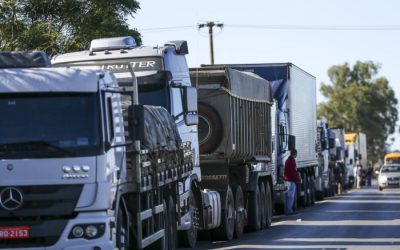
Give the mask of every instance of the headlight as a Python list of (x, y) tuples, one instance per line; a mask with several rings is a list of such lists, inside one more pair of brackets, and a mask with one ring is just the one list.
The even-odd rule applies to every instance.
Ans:
[(105, 232), (106, 227), (105, 229), (106, 224), (104, 223), (98, 223), (94, 224), (83, 224), (75, 225), (72, 229), (70, 233), (68, 238), (71, 239), (83, 238), (88, 239), (94, 239), (99, 238), (103, 236)]
[(382, 183), (386, 182), (387, 181), (387, 177), (385, 176), (380, 175), (379, 178), (379, 182)]

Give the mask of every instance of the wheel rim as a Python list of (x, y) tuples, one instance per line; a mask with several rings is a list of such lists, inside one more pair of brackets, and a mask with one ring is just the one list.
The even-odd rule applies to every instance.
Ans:
[(270, 187), (268, 183), (267, 182), (266, 188), (266, 192), (267, 208), (267, 217), (266, 226), (269, 227), (271, 226), (272, 220), (272, 201)]
[(192, 227), (188, 230), (187, 231), (188, 243), (192, 249), (195, 245), (197, 241), (197, 230), (195, 225), (197, 216), (194, 214), (197, 213), (197, 204), (194, 196), (192, 191), (190, 191), (190, 197), (189, 201), (191, 218), (191, 223)]
[(257, 205), (256, 203), (257, 219), (257, 230), (260, 230), (261, 226), (261, 213), (260, 204), (261, 200), (260, 193), (258, 186), (255, 188), (258, 189), (258, 192), (256, 192), (256, 201)]
[(234, 214), (235, 214), (234, 204), (232, 192), (233, 191), (229, 190), (231, 195), (227, 195), (227, 200), (226, 215), (227, 221), (226, 219), (226, 224), (227, 238), (232, 240), (233, 236), (235, 222), (235, 218)]
[(261, 217), (261, 221), (260, 226), (261, 224), (261, 229), (264, 229), (266, 226), (266, 201), (265, 186), (263, 182), (261, 182), (260, 185), (260, 199), (261, 199), (260, 203)]
[(239, 185), (236, 189), (235, 202), (236, 218), (235, 225), (235, 229), (236, 237), (238, 238), (242, 236), (243, 235), (244, 223), (244, 199), (242, 190), (240, 186)]

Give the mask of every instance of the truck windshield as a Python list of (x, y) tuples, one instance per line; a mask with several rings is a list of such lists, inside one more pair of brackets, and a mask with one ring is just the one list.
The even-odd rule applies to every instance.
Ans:
[(56, 94), (4, 94), (0, 95), (0, 159), (36, 158), (63, 157), (88, 156), (99, 153), (101, 149), (101, 138), (99, 116), (99, 99), (97, 93), (79, 94), (69, 94), (64, 93)]
[(163, 73), (159, 73), (149, 76), (143, 76), (137, 78), (139, 91), (138, 96), (139, 94), (139, 103), (143, 105), (150, 105), (161, 106), (165, 108), (169, 111), (171, 111), (170, 108), (169, 89), (165, 78)]

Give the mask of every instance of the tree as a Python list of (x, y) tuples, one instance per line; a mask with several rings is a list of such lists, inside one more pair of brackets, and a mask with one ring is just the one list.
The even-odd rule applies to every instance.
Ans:
[(133, 36), (138, 44), (141, 44), (141, 37), (137, 30), (128, 28), (127, 18), (133, 15), (139, 7), (139, 3), (134, 0), (89, 0), (85, 1), (81, 0), (0, 0), (0, 50), (12, 51), (17, 50), (40, 50), (44, 51), (50, 55), (60, 53), (87, 49), (91, 40), (96, 38), (120, 36)]
[(327, 102), (321, 103), (318, 108), (318, 117), (325, 117), (328, 121), (331, 127), (343, 127), (350, 132), (363, 132), (367, 134), (368, 159), (376, 162), (384, 156), (386, 145), (385, 143), (389, 135), (395, 133), (395, 127), (398, 116), (397, 105), (398, 101), (393, 90), (390, 86), (388, 80), (384, 77), (375, 77), (377, 76), (380, 65), (369, 61), (365, 62), (357, 61), (351, 70), (348, 64), (332, 66), (328, 71), (328, 75), (332, 84), (328, 84), (322, 83), (320, 90), (323, 95), (328, 99)]

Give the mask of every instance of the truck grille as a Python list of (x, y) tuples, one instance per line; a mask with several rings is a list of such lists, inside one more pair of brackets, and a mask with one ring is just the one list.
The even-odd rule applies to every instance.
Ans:
[[(29, 226), (29, 239), (0, 239), (0, 249), (7, 248), (44, 247), (53, 245), (56, 243), (63, 232), (68, 220), (75, 217), (74, 209), (79, 199), (83, 185), (53, 185), (51, 186), (18, 186), (12, 187), (19, 190), (23, 197), (23, 202), (21, 207), (12, 211), (7, 210), (0, 206), (0, 226), (4, 227), (17, 226)], [(5, 189), (9, 187), (0, 187), (0, 193)]]

